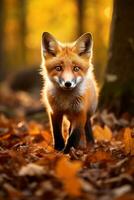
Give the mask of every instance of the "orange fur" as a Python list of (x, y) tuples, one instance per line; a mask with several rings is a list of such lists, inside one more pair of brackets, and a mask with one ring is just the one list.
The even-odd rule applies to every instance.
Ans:
[[(93, 67), (91, 63), (92, 55), (92, 48), (90, 53), (86, 51), (82, 45), (84, 45), (86, 41), (88, 36), (83, 36), (74, 43), (70, 44), (62, 44), (57, 42), (53, 36), (49, 35), (45, 35), (45, 44), (42, 48), (46, 48), (47, 42), (51, 42), (49, 45), (48, 43), (48, 49), (42, 50), (42, 56), (43, 60), (42, 65), (42, 75), (44, 79), (44, 87), (42, 93), (42, 99), (47, 109), (48, 114), (50, 117), (50, 121), (52, 124), (52, 116), (59, 118), (65, 115), (70, 122), (73, 131), (77, 127), (80, 129), (82, 134), (84, 133), (84, 128), (87, 118), (87, 116), (91, 116), (95, 111), (98, 101), (98, 88), (94, 76), (93, 71)], [(59, 86), (55, 80), (59, 79), (59, 78), (65, 81), (68, 80), (73, 80), (78, 78), (79, 76), (82, 81), (71, 90), (65, 90)], [(56, 71), (55, 66), (59, 66), (63, 69), (60, 71)], [(74, 66), (79, 66), (79, 71), (74, 71)], [(55, 131), (53, 126), (51, 123), (52, 131)], [(51, 43), (54, 45), (51, 47)]]

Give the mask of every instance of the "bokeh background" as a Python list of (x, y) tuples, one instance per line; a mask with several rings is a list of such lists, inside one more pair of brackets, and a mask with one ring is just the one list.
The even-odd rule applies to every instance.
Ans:
[(20, 70), (26, 70), (32, 68), (39, 68), (41, 61), (40, 51), (41, 35), (43, 31), (47, 31), (53, 33), (58, 40), (65, 42), (69, 42), (73, 41), (83, 33), (86, 32), (91, 32), (93, 36), (94, 40), (94, 52), (93, 63), (94, 63), (97, 80), (101, 83), (103, 79), (104, 70), (106, 65), (107, 59), (107, 53), (109, 41), (109, 33), (111, 21), (112, 9), (112, 0), (70, 0), (66, 1), (60, 0), (16, 0), (0, 0), (0, 36), (1, 40), (0, 45), (0, 79), (2, 80), (10, 76), (16, 72)]

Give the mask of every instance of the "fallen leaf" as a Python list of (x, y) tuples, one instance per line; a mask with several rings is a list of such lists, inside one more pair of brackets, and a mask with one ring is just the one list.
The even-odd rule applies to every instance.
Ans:
[(108, 128), (105, 124), (104, 128), (100, 127), (99, 125), (95, 125), (93, 128), (93, 132), (94, 136), (97, 141), (110, 141), (112, 138), (112, 133), (110, 129), (111, 128)]
[(125, 128), (124, 135), (124, 137), (125, 151), (126, 154), (134, 155), (134, 138), (132, 132), (133, 131), (129, 128)]
[(44, 174), (44, 172), (45, 172), (43, 167), (33, 163), (29, 163), (28, 165), (24, 166), (23, 165), (19, 172), (19, 176), (27, 176), (25, 175), (32, 176), (39, 176)]
[(20, 191), (19, 191), (14, 187), (8, 183), (4, 183), (4, 185), (3, 186), (6, 191), (7, 191), (9, 196), (11, 200), (14, 199), (21, 199), (22, 194), (21, 193)]
[(72, 195), (73, 196), (79, 196), (81, 193), (81, 183), (80, 178), (77, 177), (78, 170), (79, 171), (81, 168), (81, 163), (80, 161), (76, 161), (72, 162), (67, 159), (66, 157), (62, 157), (58, 162), (56, 168), (56, 173), (57, 177), (61, 179), (64, 185), (65, 190), (69, 193), (68, 194)]
[(127, 191), (127, 194), (124, 194), (119, 197), (118, 197), (114, 200), (134, 200), (134, 194), (132, 193), (128, 193)]
[(89, 162), (89, 161), (93, 163), (98, 162), (105, 162), (106, 163), (107, 162), (111, 162), (109, 163), (113, 162), (113, 160), (111, 154), (109, 152), (105, 152), (100, 150), (98, 151), (96, 151), (93, 155), (87, 156), (88, 164)]
[(49, 144), (52, 140), (52, 136), (50, 132), (46, 131), (41, 131), (42, 136), (43, 136), (45, 141)]
[[(131, 187), (131, 186), (127, 184), (118, 188), (115, 188), (113, 191), (113, 192), (116, 197), (116, 198), (119, 197), (120, 197), (124, 194), (130, 192), (132, 188)], [(120, 200), (119, 199), (121, 200), (121, 198), (117, 199)], [(123, 200), (123, 199), (122, 198), (122, 200)]]
[(41, 130), (41, 126), (38, 124), (34, 122), (30, 122), (29, 127), (29, 132), (31, 135), (35, 135), (40, 134)]

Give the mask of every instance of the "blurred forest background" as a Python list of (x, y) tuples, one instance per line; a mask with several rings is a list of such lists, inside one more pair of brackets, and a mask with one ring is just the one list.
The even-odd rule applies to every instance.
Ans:
[(63, 42), (69, 42), (73, 41), (84, 32), (90, 32), (93, 34), (94, 42), (94, 58), (95, 72), (97, 76), (98, 81), (101, 82), (102, 80), (105, 64), (106, 66), (110, 26), (112, 10), (112, 0), (67, 0), (69, 1), (57, 0), (53, 1), (53, 0), (46, 1), (40, 0), (0, 0), (0, 36), (1, 40), (0, 45), (0, 79), (2, 80), (5, 76), (13, 73), (21, 69), (26, 69), (36, 67), (38, 68), (41, 62), (40, 47), (41, 35), (43, 31), (48, 31), (55, 35), (56, 38)]
[(51, 0), (47, 1), (39, 0), (0, 0), (0, 36), (1, 40), (0, 45), (0, 81), (6, 80), (6, 82), (10, 81), (11, 88), (15, 90), (28, 90), (36, 87), (38, 95), (40, 94), (41, 78), (38, 72), (41, 61), (40, 45), (42, 32), (46, 31), (52, 33), (60, 42), (72, 42), (85, 32), (91, 32), (93, 36), (94, 42), (93, 65), (94, 64), (96, 78), (102, 90), (99, 101), (102, 108), (106, 107), (107, 110), (113, 111), (118, 114), (125, 112), (134, 113), (134, 75), (133, 71), (134, 65), (134, 22), (134, 1), (132, 0), (70, 0), (66, 1), (60, 0)]

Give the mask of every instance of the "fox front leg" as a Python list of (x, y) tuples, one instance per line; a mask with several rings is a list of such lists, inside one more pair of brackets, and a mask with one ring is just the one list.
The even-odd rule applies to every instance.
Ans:
[(58, 114), (54, 115), (56, 114), (52, 114), (50, 115), (51, 127), (53, 135), (54, 149), (59, 151), (63, 150), (64, 146), (64, 140), (62, 134), (62, 120), (63, 116), (60, 114)]
[(70, 120), (71, 125), (70, 127), (70, 131), (69, 135), (70, 134), (67, 141), (64, 151), (64, 153), (69, 153), (71, 147), (77, 148), (77, 147), (82, 145), (80, 144), (84, 141), (81, 141), (82, 136), (86, 135), (85, 134), (85, 130), (84, 129), (86, 121), (86, 119), (85, 115), (80, 114), (82, 115), (77, 116), (74, 118)]
[(94, 141), (93, 134), (92, 130), (90, 117), (87, 117), (86, 123), (85, 126), (85, 132), (87, 144), (89, 143), (93, 143)]

